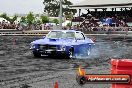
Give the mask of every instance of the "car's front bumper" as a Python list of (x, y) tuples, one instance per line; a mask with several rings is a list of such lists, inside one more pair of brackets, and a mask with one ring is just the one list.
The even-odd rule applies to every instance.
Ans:
[(66, 51), (60, 50), (50, 50), (52, 49), (46, 50), (41, 50), (37, 49), (32, 51), (34, 52), (32, 53), (36, 53), (41, 55), (42, 56), (55, 56), (62, 55), (66, 55)]

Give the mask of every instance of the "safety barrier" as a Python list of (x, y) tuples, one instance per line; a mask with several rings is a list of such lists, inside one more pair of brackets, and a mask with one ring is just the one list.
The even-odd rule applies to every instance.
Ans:
[(112, 74), (125, 74), (130, 75), (130, 77), (131, 79), (129, 84), (112, 84), (112, 88), (132, 88), (132, 60), (130, 59), (122, 59), (120, 60), (116, 59), (112, 59), (111, 62), (112, 66), (111, 71)]
[[(27, 31), (13, 30), (15, 31), (7, 30), (2, 30), (4, 31), (0, 30), (0, 35), (45, 35), (50, 31), (52, 30), (33, 30)], [(116, 35), (131, 35), (132, 33), (132, 31), (109, 31), (111, 32), (105, 31), (89, 31), (85, 30), (84, 33), (87, 35), (109, 35), (107, 34)]]
[(30, 35), (28, 36), (41, 35), (45, 35), (51, 30), (32, 30), (30, 31), (22, 31), (16, 32), (18, 31), (14, 32), (6, 32), (8, 31), (4, 32), (5, 31), (1, 32), (0, 31), (0, 35), (6, 36), (7, 34), (7, 36), (10, 35), (18, 35), (23, 36), (28, 35), (26, 36)]
[(58, 82), (55, 82), (54, 88), (59, 88), (59, 86)]
[(37, 35), (35, 36), (39, 35), (37, 36), (41, 35), (40, 36), (48, 34), (46, 33), (15, 33), (7, 32), (5, 33), (0, 33), (1, 36), (34, 36)]

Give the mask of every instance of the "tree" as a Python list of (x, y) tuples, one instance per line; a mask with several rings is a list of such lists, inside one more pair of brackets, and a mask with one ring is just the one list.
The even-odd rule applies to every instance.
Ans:
[[(44, 0), (43, 4), (45, 5), (44, 11), (46, 12), (51, 16), (58, 17), (59, 15), (59, 13), (60, 9), (59, 11), (60, 5), (60, 0)], [(63, 14), (68, 15), (70, 11), (71, 12), (75, 15), (75, 13), (78, 11), (74, 9), (69, 9), (69, 5), (73, 5), (72, 4), (70, 1), (66, 0), (62, 0), (63, 8)]]
[(72, 26), (71, 23), (67, 23), (67, 25), (65, 26), (71, 27)]
[(49, 18), (46, 16), (41, 16), (42, 23), (49, 23)]
[(65, 17), (66, 19), (71, 21), (70, 25), (72, 26), (72, 24), (73, 14), (71, 13), (67, 14), (69, 15), (65, 15)]
[(20, 22), (25, 23), (26, 23), (26, 17), (21, 17)]
[(67, 13), (69, 14), (65, 15), (65, 18), (68, 20), (72, 21), (73, 17), (73, 14), (71, 13)]
[(34, 14), (31, 12), (30, 11), (26, 18), (28, 25), (30, 25), (34, 23), (35, 19)]
[(56, 25), (59, 24), (59, 20), (57, 19), (53, 19), (52, 22), (56, 24)]
[(20, 22), (21, 29), (26, 29), (27, 25), (28, 27), (26, 17), (21, 17)]
[(33, 29), (32, 26), (33, 28), (33, 24), (35, 21), (35, 17), (33, 13), (31, 12), (30, 11), (26, 18), (27, 23), (28, 25), (28, 29)]
[(39, 25), (42, 24), (41, 20), (37, 20), (36, 23), (37, 24)]
[(15, 14), (12, 18), (6, 15), (8, 14), (4, 13), (0, 15), (0, 17), (1, 17), (8, 21), (12, 24), (15, 22), (13, 21), (16, 21), (18, 16), (16, 15)]

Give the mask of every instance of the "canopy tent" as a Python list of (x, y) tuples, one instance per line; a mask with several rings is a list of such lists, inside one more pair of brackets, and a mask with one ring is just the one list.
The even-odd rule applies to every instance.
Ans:
[(110, 8), (123, 8), (132, 7), (132, 0), (83, 0), (83, 1), (77, 4), (71, 5), (70, 8), (73, 9), (95, 9)]

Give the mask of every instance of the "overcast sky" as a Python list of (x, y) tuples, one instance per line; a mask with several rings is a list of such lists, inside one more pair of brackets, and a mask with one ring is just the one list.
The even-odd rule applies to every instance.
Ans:
[[(42, 13), (43, 11), (44, 5), (43, 4), (43, 0), (1, 0), (0, 3), (0, 13), (3, 13), (4, 12), (8, 14), (13, 14), (20, 13), (18, 14), (27, 13), (31, 11), (35, 13)], [(78, 2), (83, 0), (70, 0), (74, 3), (77, 3)]]

